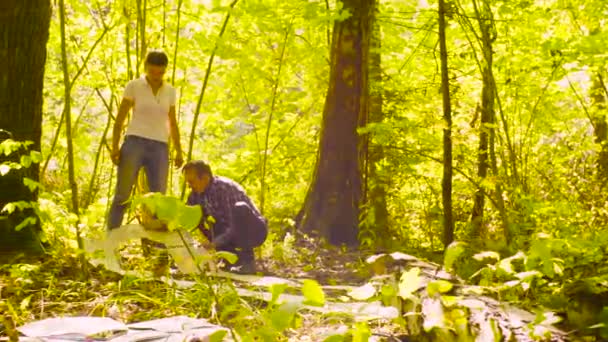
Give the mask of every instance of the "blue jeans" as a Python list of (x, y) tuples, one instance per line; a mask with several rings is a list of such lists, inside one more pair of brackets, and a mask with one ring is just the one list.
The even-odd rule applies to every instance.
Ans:
[(118, 166), (115, 195), (110, 210), (107, 226), (108, 229), (117, 228), (122, 225), (125, 210), (133, 187), (136, 181), (139, 170), (143, 167), (146, 174), (150, 192), (156, 192), (165, 193), (166, 189), (169, 164), (168, 145), (166, 143), (136, 136), (127, 135), (120, 149), (120, 158)]

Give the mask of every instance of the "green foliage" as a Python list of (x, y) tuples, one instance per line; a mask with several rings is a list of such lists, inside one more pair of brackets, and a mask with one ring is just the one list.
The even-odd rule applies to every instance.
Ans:
[[(6, 177), (8, 173), (14, 170), (26, 169), (32, 167), (33, 164), (39, 164), (42, 160), (41, 152), (27, 149), (33, 144), (31, 141), (16, 141), (11, 139), (7, 139), (0, 142), (0, 177)], [(5, 215), (10, 215), (18, 211), (30, 210), (37, 216), (30, 216), (26, 217), (18, 224), (14, 227), (15, 231), (19, 231), (28, 226), (32, 226), (38, 223), (38, 218), (41, 215), (38, 202), (16, 201), (18, 202), (7, 202), (0, 210), (0, 220)], [(43, 189), (42, 184), (27, 177), (22, 177), (23, 184), (33, 193), (38, 190)], [(19, 153), (19, 162), (11, 161), (15, 159), (14, 153)], [(44, 236), (40, 234), (40, 239), (44, 241)]]
[[(595, 141), (593, 117), (603, 117), (606, 109), (593, 104), (589, 94), (596, 74), (606, 79), (604, 45), (608, 31), (604, 28), (605, 1), (591, 0), (579, 5), (571, 1), (505, 1), (492, 3), (493, 73), (497, 98), (495, 123), (481, 128), (476, 112), (481, 100), (483, 58), (475, 10), (471, 2), (453, 2), (449, 20), (448, 41), (454, 117), (454, 212), (459, 242), (449, 246), (444, 254), (444, 269), (464, 275), (502, 299), (529, 305), (540, 304), (567, 317), (577, 329), (591, 326), (606, 339), (606, 285), (608, 238), (604, 228), (608, 222), (605, 189), (596, 162), (603, 147)], [(231, 1), (183, 1), (179, 14), (176, 0), (148, 2), (144, 26), (146, 48), (161, 48), (171, 54), (167, 78), (179, 91), (178, 113), (183, 143), (188, 140), (204, 76), (210, 77), (201, 108), (201, 119), (194, 129), (194, 157), (209, 160), (216, 174), (226, 175), (242, 183), (270, 221), (269, 241), (262, 247), (262, 257), (286, 263), (314, 258), (315, 251), (296, 251), (293, 218), (301, 207), (316, 159), (318, 139), (330, 65), (328, 36), (333, 22), (349, 17), (340, 2), (258, 0), (237, 2), (222, 40), (217, 37)], [(142, 73), (141, 41), (136, 2), (97, 3), (66, 0), (69, 66), (74, 114), (75, 167), (83, 211), (79, 218), (70, 213), (65, 139), (55, 140), (64, 107), (57, 17), (52, 23), (46, 69), (42, 152), (49, 164), (39, 183), (26, 178), (23, 185), (40, 193), (39, 203), (8, 203), (1, 214), (32, 209), (37, 213), (58, 258), (75, 253), (76, 230), (89, 237), (101, 233), (115, 186), (115, 173), (106, 148), (109, 138), (102, 128), (111, 126), (126, 81)], [(372, 154), (381, 146), (385, 157), (378, 163), (376, 180), (386, 185), (390, 227), (387, 236), (376, 234), (373, 215), (366, 216), (361, 236), (362, 246), (433, 252), (441, 250), (441, 136), (445, 125), (440, 118), (441, 98), (438, 88), (435, 4), (422, 1), (380, 1), (377, 18), (381, 28), (381, 82), (370, 86), (382, 97), (382, 120), (359, 129), (359, 135), (371, 134)], [(141, 311), (130, 318), (173, 312), (215, 313), (217, 301), (222, 304), (219, 315), (243, 324), (243, 331), (271, 340), (296, 323), (297, 311), (286, 303), (275, 303), (260, 317), (245, 317), (259, 310), (243, 305), (230, 288), (214, 299), (208, 288), (160, 299), (149, 295), (157, 286), (124, 279), (119, 291), (102, 289), (126, 313), (130, 303), (162, 307), (156, 312)], [(420, 269), (411, 269), (400, 275), (396, 284), (367, 284), (350, 293), (361, 300), (380, 297), (387, 303), (399, 298), (411, 300), (421, 288), (440, 301), (453, 289), (441, 281), (422, 285)], [(174, 195), (181, 192), (180, 173), (171, 169), (169, 196), (151, 195), (136, 198), (133, 205), (145, 204), (173, 229), (197, 226), (201, 210), (187, 207)], [(41, 154), (34, 151), (13, 160), (11, 154), (30, 144), (7, 139), (0, 146), (0, 177), (41, 162)], [(497, 170), (483, 180), (477, 176), (479, 132), (493, 127)], [(487, 194), (482, 231), (468, 233), (474, 193), (482, 188)], [(37, 297), (28, 286), (9, 309), (23, 322), (34, 316), (28, 310)], [(325, 295), (317, 283), (306, 282), (305, 295), (311, 304), (324, 305)], [(56, 301), (83, 299), (76, 292), (85, 285), (73, 283), (61, 289)], [(443, 309), (443, 316), (460, 323), (464, 313)], [(485, 328), (494, 339), (503, 338), (492, 319)], [(204, 67), (216, 45), (216, 58), (209, 75), (205, 75)], [(438, 316), (426, 328), (445, 328), (445, 321)], [(496, 201), (499, 196), (505, 200), (505, 217), (498, 213)], [(514, 234), (508, 243), (504, 238), (505, 221)], [(278, 287), (272, 290), (274, 301), (286, 289)], [(17, 226), (18, 230), (34, 222), (30, 217)], [(262, 171), (263, 155), (268, 155), (267, 169)], [(51, 284), (33, 281), (53, 292)], [(540, 328), (535, 337), (542, 338), (547, 333)], [(497, 184), (501, 185), (503, 193), (494, 193)], [(313, 269), (315, 262), (309, 262), (306, 271)]]
[(454, 264), (458, 258), (466, 249), (466, 244), (457, 241), (450, 244), (447, 248), (445, 252), (444, 261), (444, 266), (447, 271), (452, 271)]
[(314, 280), (307, 279), (303, 281), (302, 293), (306, 299), (305, 304), (316, 306), (323, 306), (325, 303), (325, 295), (320, 285)]
[(132, 199), (132, 208), (137, 208), (141, 205), (148, 210), (162, 222), (166, 223), (169, 230), (182, 229), (189, 231), (198, 226), (202, 217), (202, 211), (199, 205), (190, 206), (185, 204), (181, 199), (172, 196), (164, 195), (160, 193), (150, 193), (140, 197), (136, 197)]

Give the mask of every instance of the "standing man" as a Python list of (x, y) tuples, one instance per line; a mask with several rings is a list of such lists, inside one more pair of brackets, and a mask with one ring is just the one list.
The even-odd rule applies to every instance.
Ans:
[[(135, 184), (139, 170), (143, 167), (147, 177), (150, 191), (164, 193), (166, 189), (169, 164), (168, 140), (171, 135), (175, 152), (174, 162), (176, 167), (181, 167), (183, 160), (175, 109), (176, 99), (176, 90), (170, 85), (162, 80), (168, 64), (168, 57), (164, 52), (153, 51), (147, 54), (145, 65), (145, 75), (140, 78), (130, 81), (126, 86), (113, 129), (111, 156), (112, 160), (118, 167), (116, 189), (114, 198), (110, 210), (107, 228), (112, 229), (121, 226), (127, 201)], [(131, 107), (133, 114), (126, 131), (124, 142), (119, 150), (119, 145), (123, 124)]]
[(250, 274), (255, 272), (255, 259), (253, 249), (263, 244), (267, 236), (267, 222), (239, 184), (228, 178), (219, 176), (214, 176), (209, 165), (201, 160), (187, 162), (183, 169), (185, 180), (192, 191), (188, 198), (187, 205), (198, 205), (202, 207), (203, 215), (199, 228), (209, 241), (212, 247), (220, 251), (226, 251), (236, 254), (238, 258), (237, 262), (232, 269), (236, 272)]

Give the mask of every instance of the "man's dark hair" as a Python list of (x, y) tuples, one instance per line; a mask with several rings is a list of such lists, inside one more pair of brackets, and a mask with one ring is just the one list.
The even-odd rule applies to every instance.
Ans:
[(211, 169), (209, 165), (203, 161), (201, 160), (194, 160), (188, 162), (183, 166), (182, 171), (183, 173), (184, 171), (192, 169), (196, 171), (199, 178), (203, 176), (204, 175), (208, 175), (213, 178), (213, 174)]
[(168, 59), (167, 55), (162, 51), (158, 51), (157, 50), (153, 51), (150, 51), (147, 55), (146, 60), (146, 64), (154, 65), (159, 66), (165, 66), (165, 68), (168, 64)]

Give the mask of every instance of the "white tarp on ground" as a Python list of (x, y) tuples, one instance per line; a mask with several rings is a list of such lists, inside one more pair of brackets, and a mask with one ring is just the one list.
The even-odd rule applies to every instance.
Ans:
[[(192, 257), (184, 241), (190, 246), (191, 251), (198, 257), (202, 257), (210, 254), (202, 247), (195, 247), (195, 241), (189, 233), (185, 232), (180, 233), (176, 231), (169, 232), (165, 231), (150, 230), (146, 229), (141, 224), (128, 224), (109, 231), (104, 239), (85, 239), (84, 248), (87, 253), (91, 255), (90, 262), (96, 266), (102, 264), (109, 270), (119, 273), (124, 274), (124, 270), (121, 268), (118, 256), (118, 249), (125, 244), (133, 240), (139, 240), (144, 238), (165, 244), (169, 253), (180, 271), (187, 274), (198, 273), (196, 262)], [(102, 258), (96, 257), (99, 250), (104, 253)]]
[(90, 341), (101, 340), (117, 342), (155, 341), (173, 341), (178, 342), (191, 340), (204, 341), (213, 341), (215, 336), (218, 341), (229, 341), (228, 337), (220, 338), (228, 333), (226, 329), (220, 326), (214, 325), (203, 319), (197, 319), (184, 316), (171, 317), (131, 324), (125, 324), (109, 318), (95, 317), (71, 317), (51, 318), (26, 324), (16, 329), (24, 336), (19, 341), (51, 341), (55, 342), (82, 341)]

